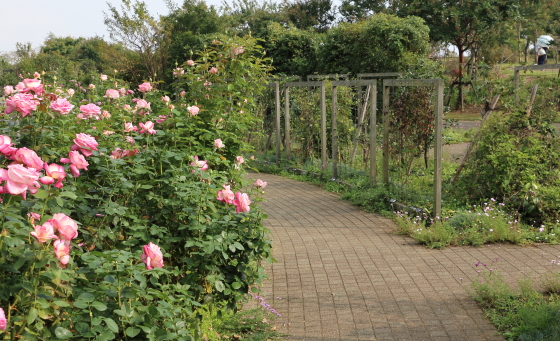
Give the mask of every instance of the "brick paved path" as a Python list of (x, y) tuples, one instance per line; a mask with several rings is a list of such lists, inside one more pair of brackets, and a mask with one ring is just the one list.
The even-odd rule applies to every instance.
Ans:
[(266, 174), (257, 175), (268, 183), (263, 207), (268, 215), (265, 225), (273, 232), (273, 254), (278, 262), (267, 266), (267, 273), (271, 280), (265, 282), (261, 296), (282, 315), (278, 321), (286, 323), (279, 329), (289, 335), (288, 340), (477, 340), (504, 340), (495, 334), (496, 330), (484, 317), (482, 312), (466, 292), (470, 282), (478, 277), (474, 265), (478, 260), (488, 264), (498, 257), (497, 270), (518, 279), (524, 274), (537, 274), (550, 270), (550, 260), (560, 255), (560, 246), (521, 247), (509, 245), (496, 245), (477, 247), (451, 247), (444, 250), (430, 250), (418, 244), (411, 238), (394, 234), (394, 225), (391, 220), (364, 212), (339, 199), (338, 195), (327, 192), (313, 185)]

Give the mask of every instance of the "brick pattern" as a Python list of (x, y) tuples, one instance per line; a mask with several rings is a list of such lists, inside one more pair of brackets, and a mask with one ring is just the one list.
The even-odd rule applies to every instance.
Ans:
[(261, 296), (282, 315), (277, 321), (279, 330), (289, 335), (288, 340), (332, 341), (339, 340), (504, 340), (487, 320), (475, 302), (469, 298), (467, 291), (471, 282), (478, 277), (474, 263), (480, 261), (508, 276), (512, 281), (524, 274), (538, 274), (551, 270), (550, 259), (560, 256), (560, 246), (521, 247), (509, 245), (494, 245), (478, 247), (452, 247), (441, 250), (430, 250), (408, 237), (395, 234), (395, 224), (387, 218), (364, 212), (316, 186), (272, 175), (259, 174), (259, 178), (267, 182), (265, 201), (261, 204), (268, 216), (265, 224), (273, 233), (273, 253), (276, 263), (265, 266), (269, 278), (262, 288)]

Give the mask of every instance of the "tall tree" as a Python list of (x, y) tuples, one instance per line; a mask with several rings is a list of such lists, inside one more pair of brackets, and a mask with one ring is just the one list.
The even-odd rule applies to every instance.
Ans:
[(336, 18), (336, 12), (335, 14), (336, 7), (334, 7), (331, 0), (293, 0), (295, 1), (285, 3), (284, 10), (287, 14), (288, 18), (297, 28), (302, 29), (313, 28), (320, 32), (326, 31), (332, 24)]
[(115, 7), (108, 3), (109, 8), (109, 12), (104, 14), (105, 18), (104, 21), (112, 39), (120, 43), (129, 49), (135, 51), (138, 55), (141, 63), (146, 69), (146, 76), (154, 81), (163, 75), (166, 68), (166, 47), (168, 43), (161, 20), (154, 18), (149, 12), (145, 3), (141, 1), (122, 0), (121, 12)]

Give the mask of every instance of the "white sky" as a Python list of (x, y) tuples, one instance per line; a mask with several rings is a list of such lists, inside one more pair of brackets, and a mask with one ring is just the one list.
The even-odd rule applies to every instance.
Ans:
[[(120, 9), (121, 0), (0, 0), (0, 53), (14, 51), (17, 42), (24, 43), (31, 42), (34, 49), (40, 47), (50, 32), (59, 37), (83, 37), (87, 38), (97, 36), (110, 40), (103, 21), (104, 19), (103, 11), (108, 12), (107, 2)], [(168, 9), (163, 0), (144, 0), (151, 14), (168, 14)], [(206, 4), (218, 7), (222, 4), (222, 0), (206, 0)], [(172, 0), (178, 4), (182, 4), (183, 0)]]

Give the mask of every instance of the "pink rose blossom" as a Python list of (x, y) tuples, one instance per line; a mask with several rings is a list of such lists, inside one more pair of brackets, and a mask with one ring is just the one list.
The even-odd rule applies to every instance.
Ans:
[(80, 108), (81, 114), (78, 114), (77, 117), (83, 119), (87, 119), (91, 117), (96, 117), (97, 119), (97, 116), (101, 115), (101, 108), (95, 104), (91, 103), (88, 103), (90, 104), (80, 106)]
[(183, 97), (185, 97), (186, 93), (184, 90), (180, 92), (180, 96)]
[(124, 106), (123, 104), (123, 109), (127, 111), (131, 111), (131, 109), (132, 109), (130, 105), (126, 104)]
[(125, 141), (129, 143), (134, 144), (135, 142), (134, 138), (130, 136), (126, 136)]
[(75, 144), (70, 148), (73, 150), (79, 150), (83, 155), (87, 157), (93, 155), (92, 150), (97, 150), (98, 143), (95, 138), (88, 134), (80, 133), (81, 134), (76, 134), (76, 138), (73, 140)]
[[(89, 163), (86, 160), (84, 156), (80, 152), (76, 151), (70, 151), (69, 154), (69, 159), (70, 163), (76, 167), (77, 169), (81, 169), (88, 170)], [(62, 163), (62, 158), (61, 161)]]
[(234, 46), (236, 47), (232, 48), (230, 56), (233, 58), (234, 57), (243, 53), (244, 53), (245, 50), (244, 49), (242, 46)]
[(70, 95), (68, 96), (73, 96), (75, 94), (75, 90), (70, 88), (70, 89), (67, 90), (67, 93)]
[(14, 93), (14, 91), (15, 91), (13, 86), (9, 85), (4, 87), (4, 95), (7, 96), (8, 96)]
[(106, 92), (105, 97), (112, 99), (118, 99), (120, 96), (120, 94), (118, 90), (112, 89), (107, 89)]
[(251, 203), (247, 194), (245, 193), (237, 192), (236, 194), (236, 198), (233, 203), (236, 207), (236, 213), (244, 212), (248, 212), (250, 211), (250, 207), (249, 206)]
[(195, 64), (196, 63), (192, 60), (188, 60), (187, 63), (188, 66), (194, 66)]
[(218, 192), (217, 197), (216, 199), (223, 202), (227, 204), (233, 204), (235, 197), (235, 195), (233, 191), (232, 192), (229, 185), (223, 185), (224, 189), (219, 191)]
[(120, 87), (119, 92), (122, 96), (125, 96), (127, 94), (127, 90), (125, 88), (121, 88)]
[(141, 259), (146, 265), (146, 270), (150, 270), (154, 268), (161, 268), (164, 266), (163, 255), (161, 249), (157, 245), (150, 242), (148, 245), (143, 245), (143, 254), (141, 255)]
[(30, 212), (26, 215), (29, 217), (31, 225), (32, 223), (33, 225), (36, 220), (40, 220), (41, 216), (40, 214), (34, 212)]
[(178, 68), (173, 69), (173, 74), (174, 76), (178, 76), (184, 74), (184, 69), (178, 67)]
[(33, 168), (36, 170), (40, 170), (43, 166), (44, 162), (36, 153), (36, 152), (27, 148), (23, 147), (18, 149), (11, 155), (11, 159), (18, 163), (24, 163), (28, 167)]
[(211, 67), (213, 68), (210, 68), (209, 73), (212, 74), (216, 74), (218, 71), (219, 70), (215, 67)]
[(124, 131), (127, 132), (137, 131), (139, 129), (135, 126), (130, 122), (125, 122)]
[(56, 231), (59, 235), (61, 239), (70, 241), (78, 236), (78, 226), (76, 222), (72, 219), (63, 213), (55, 213), (52, 219), (47, 220), (47, 222), (50, 222)]
[(162, 98), (161, 98), (163, 102), (168, 103), (170, 100), (169, 96), (162, 96)]
[(239, 165), (243, 164), (245, 162), (243, 156), (237, 156), (236, 159), (236, 164)]
[(255, 183), (254, 182), (254, 186), (255, 186), (259, 188), (265, 188), (267, 184), (268, 183), (261, 180), (262, 179), (257, 179)]
[(141, 99), (136, 102), (136, 108), (139, 109), (146, 109), (150, 110), (150, 105), (152, 104), (143, 99)]
[(187, 107), (187, 109), (191, 115), (195, 116), (198, 115), (200, 109), (196, 106), (189, 106), (191, 107)]
[(44, 176), (40, 178), (39, 177), (39, 182), (44, 185), (50, 185), (54, 183), (55, 181), (52, 177), (48, 176)]
[(57, 97), (56, 101), (52, 102), (49, 108), (59, 114), (64, 115), (68, 114), (74, 107), (67, 99), (62, 97)]
[(148, 122), (138, 124), (140, 128), (142, 128), (139, 133), (157, 134), (157, 131), (153, 129), (154, 125), (154, 123), (150, 121), (146, 121)]
[(0, 309), (0, 330), (6, 330), (7, 328), (7, 322), (8, 322), (5, 316), (5, 313), (3, 309), (1, 307)]
[(103, 110), (102, 115), (103, 118), (111, 118), (111, 114), (106, 110)]
[(34, 72), (34, 77), (37, 78), (41, 78), (41, 74), (37, 72)]
[(17, 149), (12, 147), (13, 144), (10, 137), (4, 135), (0, 135), (0, 151), (3, 155), (8, 156), (12, 155)]
[(141, 84), (140, 84), (138, 88), (139, 88), (139, 91), (144, 93), (149, 92), (153, 89), (152, 85), (150, 83), (146, 82)]
[(31, 115), (31, 111), (35, 111), (37, 107), (37, 102), (32, 94), (28, 94), (22, 93), (18, 93), (8, 98), (7, 97), (5, 102), (7, 107), (6, 110), (6, 114), (10, 114), (11, 112), (16, 111), (20, 113), (22, 117), (26, 116)]
[(47, 240), (52, 239), (58, 239), (54, 232), (54, 228), (52, 224), (51, 223), (47, 221), (42, 225), (35, 225), (34, 228), (34, 232), (29, 233), (33, 236), (37, 238), (40, 243), (45, 243)]
[(73, 177), (76, 178), (80, 176), (80, 172), (79, 170), (75, 164), (71, 164), (70, 166), (70, 170)]
[(32, 168), (27, 168), (19, 164), (7, 166), (8, 170), (4, 169), (0, 169), (0, 181), (6, 181), (4, 188), (5, 192), (14, 195), (20, 194), (25, 198), (27, 190), (33, 191), (39, 187), (38, 180), (40, 173), (36, 170)]
[[(206, 171), (208, 168), (209, 167), (206, 160), (200, 160), (199, 161), (198, 156), (194, 156), (194, 160), (195, 161), (191, 162), (190, 166), (193, 167), (200, 169), (202, 171)], [(192, 171), (195, 172), (195, 170)]]
[(224, 148), (225, 146), (225, 145), (222, 141), (221, 139), (216, 139), (214, 142), (214, 146), (217, 148)]
[[(44, 89), (43, 85), (40, 80), (36, 79), (24, 79), (23, 82), (26, 88), (32, 91), (36, 94), (39, 95), (43, 93)], [(26, 91), (25, 89), (22, 91)]]
[(70, 247), (62, 240), (58, 239), (53, 243), (55, 255), (59, 260), (62, 265), (67, 265), (70, 259)]
[(175, 107), (173, 104), (171, 104), (167, 107), (172, 110), (176, 108)]
[(105, 81), (109, 78), (108, 77), (107, 75), (102, 75), (104, 74), (100, 75), (100, 80)]
[(92, 90), (96, 88), (97, 87), (93, 84), (90, 84), (89, 87), (89, 89), (93, 89)]
[(160, 124), (167, 120), (167, 116), (163, 115), (158, 115), (158, 119), (156, 119), (156, 123)]

